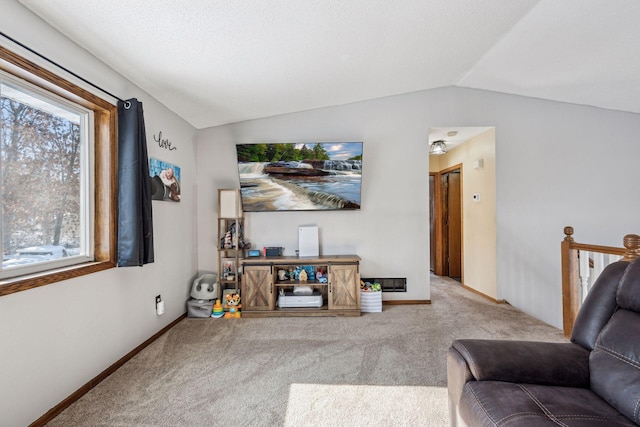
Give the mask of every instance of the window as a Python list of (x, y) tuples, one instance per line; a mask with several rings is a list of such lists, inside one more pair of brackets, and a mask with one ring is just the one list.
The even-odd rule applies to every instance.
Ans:
[(0, 230), (0, 240), (3, 256), (0, 272), (0, 277), (9, 277), (89, 261), (92, 255), (90, 226), (91, 220), (90, 212), (91, 202), (89, 188), (93, 181), (89, 130), (92, 126), (92, 112), (29, 85), (4, 73), (0, 73), (0, 216), (2, 220)]
[(0, 295), (28, 289), (115, 266), (115, 106), (60, 77), (0, 47), (0, 240), (3, 258), (0, 268)]

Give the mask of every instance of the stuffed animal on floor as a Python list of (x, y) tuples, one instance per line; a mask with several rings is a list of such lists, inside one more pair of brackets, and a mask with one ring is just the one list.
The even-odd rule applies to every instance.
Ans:
[(240, 318), (241, 316), (240, 310), (241, 306), (240, 301), (240, 295), (237, 293), (230, 293), (226, 295), (224, 308), (229, 310), (225, 313), (224, 318)]

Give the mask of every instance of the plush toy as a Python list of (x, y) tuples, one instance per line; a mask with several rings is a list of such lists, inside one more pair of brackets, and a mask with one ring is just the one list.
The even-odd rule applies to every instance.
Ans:
[(230, 231), (227, 231), (225, 234), (224, 238), (223, 247), (225, 249), (231, 249), (233, 245), (232, 240), (232, 235)]
[(240, 310), (241, 306), (240, 301), (240, 295), (237, 293), (230, 293), (226, 295), (224, 308), (229, 310), (225, 313), (224, 318), (240, 318), (241, 316)]
[(361, 290), (365, 292), (380, 292), (382, 291), (381, 284), (377, 282), (372, 283), (361, 280), (360, 282)]

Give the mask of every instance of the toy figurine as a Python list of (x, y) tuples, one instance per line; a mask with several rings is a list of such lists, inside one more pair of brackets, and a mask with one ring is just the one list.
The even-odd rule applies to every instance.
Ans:
[(233, 247), (235, 248), (236, 244), (237, 244), (239, 248), (244, 248), (245, 246), (243, 239), (243, 234), (242, 225), (236, 226), (236, 222), (232, 223), (229, 231), (231, 232), (232, 242)]
[(299, 277), (299, 281), (302, 282), (306, 282), (307, 280), (307, 274), (305, 270), (303, 268), (300, 272)]
[(321, 269), (318, 269), (316, 272), (316, 278), (319, 284), (320, 283), (326, 283), (328, 282), (328, 278), (326, 273)]
[(232, 235), (230, 231), (225, 232), (223, 247), (225, 249), (231, 249), (233, 246), (232, 239)]

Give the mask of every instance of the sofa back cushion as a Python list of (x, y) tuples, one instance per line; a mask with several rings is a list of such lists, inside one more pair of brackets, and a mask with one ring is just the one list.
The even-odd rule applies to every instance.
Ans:
[(605, 325), (609, 320), (617, 307), (616, 294), (618, 290), (620, 281), (630, 263), (624, 261), (620, 261), (611, 264), (604, 269), (592, 286), (581, 308), (575, 321), (572, 333), (571, 340), (589, 350), (593, 350), (598, 336)]
[(640, 313), (640, 257), (630, 264), (624, 273), (617, 291), (617, 303), (620, 308), (629, 310)]
[(640, 258), (629, 265), (620, 281), (617, 293), (617, 309), (599, 335), (589, 360), (591, 389), (624, 415), (640, 425)]

